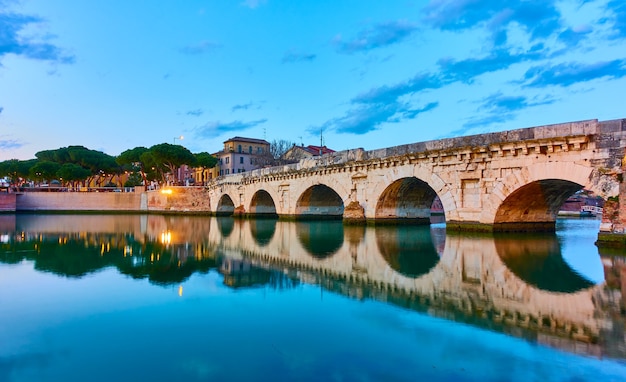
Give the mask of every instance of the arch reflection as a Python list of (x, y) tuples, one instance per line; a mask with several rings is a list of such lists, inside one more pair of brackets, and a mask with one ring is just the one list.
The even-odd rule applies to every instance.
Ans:
[(337, 252), (342, 246), (344, 241), (344, 229), (342, 221), (324, 220), (326, 221), (300, 221), (296, 223), (296, 234), (299, 241), (309, 254), (318, 259), (323, 259), (331, 256)]
[[(429, 226), (407, 226), (401, 225), (399, 226), (377, 226), (375, 230), (376, 242), (379, 250), (382, 256), (390, 267), (400, 274), (410, 277), (416, 278), (429, 272), (440, 261), (440, 254), (437, 249), (445, 244), (445, 236), (443, 236), (443, 243), (436, 244)], [(436, 235), (438, 241), (442, 241), (442, 235)]]
[(216, 217), (217, 225), (219, 230), (222, 235), (222, 236), (226, 238), (230, 236), (234, 229), (234, 219), (231, 217)]
[(591, 287), (594, 283), (573, 270), (562, 256), (560, 244), (556, 235), (548, 233), (544, 234), (521, 235), (511, 234), (501, 234), (493, 236), (497, 253), (508, 269), (525, 282), (542, 290), (565, 293), (573, 293)]
[(253, 238), (258, 245), (262, 247), (267, 245), (271, 240), (274, 236), (276, 229), (277, 219), (251, 219), (249, 225), (250, 223), (250, 230)]

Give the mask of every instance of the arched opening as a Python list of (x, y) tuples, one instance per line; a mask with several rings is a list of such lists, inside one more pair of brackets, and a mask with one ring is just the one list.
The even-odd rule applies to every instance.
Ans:
[(390, 267), (399, 273), (408, 277), (416, 278), (427, 273), (439, 262), (441, 254), (445, 245), (445, 235), (434, 235), (431, 231), (430, 227), (420, 227), (400, 225), (401, 226), (377, 226), (375, 229), (376, 243), (381, 254)]
[(339, 221), (302, 221), (296, 223), (296, 234), (298, 239), (307, 252), (309, 252), (314, 258), (323, 259), (329, 257), (336, 253), (342, 247), (344, 240), (344, 231), (343, 222)]
[(277, 221), (274, 219), (252, 219), (249, 221), (251, 233), (253, 238), (258, 245), (262, 247), (266, 245), (270, 242), (273, 237), (275, 233)]
[[(425, 182), (414, 177), (398, 179), (390, 185), (384, 190), (379, 199), (376, 207), (375, 218), (377, 223), (391, 222), (398, 223), (425, 224), (430, 224), (431, 220), (431, 215), (436, 215), (443, 217), (444, 213), (443, 207), (435, 191)], [(445, 222), (445, 218), (439, 219)]]
[(506, 231), (510, 232), (521, 231), (537, 231), (554, 232), (556, 219), (559, 211), (569, 197), (582, 188), (580, 184), (565, 180), (553, 179), (546, 179), (533, 182), (523, 186), (513, 192), (502, 202), (497, 211), (494, 222), (494, 231)]
[(540, 289), (553, 292), (572, 293), (591, 287), (594, 283), (574, 270), (563, 258), (560, 244), (556, 235), (549, 233), (519, 235), (511, 234), (498, 234), (494, 236), (495, 247), (499, 256), (508, 269), (523, 281)]
[(250, 213), (260, 217), (278, 217), (276, 210), (275, 204), (272, 198), (268, 192), (264, 190), (258, 190), (253, 196), (249, 209)]
[(301, 219), (339, 219), (343, 218), (344, 206), (342, 198), (331, 188), (320, 183), (309, 188), (299, 197), (296, 207), (296, 218)]
[(234, 204), (231, 198), (227, 194), (223, 194), (218, 203), (216, 211), (216, 215), (221, 216), (229, 216), (233, 215), (235, 208)]

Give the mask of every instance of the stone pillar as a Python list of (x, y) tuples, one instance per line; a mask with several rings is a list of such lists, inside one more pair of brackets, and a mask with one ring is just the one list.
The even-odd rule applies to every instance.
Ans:
[(606, 202), (603, 208), (603, 212), (602, 221), (596, 244), (600, 249), (600, 253), (604, 255), (609, 254), (615, 250), (607, 252), (607, 248), (619, 248), (620, 254), (626, 247), (626, 183), (623, 178), (626, 168), (626, 156), (622, 159), (621, 174), (617, 174), (619, 181), (619, 196), (610, 198)]
[(360, 224), (365, 223), (365, 216), (364, 209), (358, 201), (351, 201), (344, 209), (343, 219), (345, 223), (354, 224)]

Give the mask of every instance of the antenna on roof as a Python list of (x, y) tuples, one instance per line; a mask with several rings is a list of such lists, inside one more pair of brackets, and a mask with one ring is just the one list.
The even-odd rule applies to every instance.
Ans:
[(263, 139), (266, 140), (267, 140), (266, 135), (266, 129), (264, 126), (263, 131)]
[(323, 139), (323, 128), (320, 128), (320, 146), (319, 153), (320, 157), (322, 155)]
[(301, 146), (303, 146), (303, 143), (302, 136), (297, 137), (299, 138), (301, 142)]

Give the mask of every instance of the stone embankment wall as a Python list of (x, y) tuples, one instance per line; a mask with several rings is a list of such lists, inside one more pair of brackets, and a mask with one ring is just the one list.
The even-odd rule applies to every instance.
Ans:
[(210, 200), (208, 196), (208, 192), (202, 187), (170, 187), (165, 190), (169, 192), (150, 191), (145, 193), (147, 200), (146, 209), (151, 212), (179, 212), (203, 214), (211, 214), (211, 209)]
[(12, 193), (0, 192), (0, 212), (11, 212), (15, 211), (16, 207), (16, 194)]
[(36, 192), (14, 193), (0, 193), (0, 212), (173, 212), (207, 214), (211, 213), (210, 202), (207, 191), (202, 187), (176, 187), (166, 188), (168, 192), (154, 191), (146, 191), (141, 187), (137, 187), (135, 192)]
[(131, 192), (127, 193), (117, 192), (27, 192), (27, 193), (16, 193), (15, 211), (19, 212), (50, 211), (99, 211), (106, 212), (110, 211), (125, 212), (139, 211), (142, 192)]

